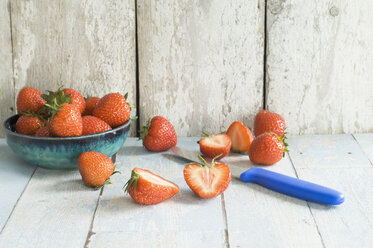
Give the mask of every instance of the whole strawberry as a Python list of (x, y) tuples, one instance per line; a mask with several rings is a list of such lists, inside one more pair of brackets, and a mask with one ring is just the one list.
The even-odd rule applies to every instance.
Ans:
[(249, 152), (249, 157), (252, 162), (257, 164), (268, 165), (272, 165), (276, 163), (281, 160), (287, 150), (284, 142), (282, 138), (271, 132), (265, 132), (255, 138), (250, 147)]
[(285, 121), (281, 115), (265, 110), (260, 110), (262, 111), (258, 112), (255, 118), (254, 123), (254, 135), (257, 136), (261, 135), (265, 132), (271, 131), (280, 137), (284, 136), (285, 128)]
[(106, 183), (110, 183), (110, 176), (117, 172), (113, 170), (116, 168), (110, 158), (103, 154), (93, 151), (88, 151), (90, 152), (85, 152), (80, 155), (78, 161), (78, 168), (81, 175), (83, 181), (86, 185), (98, 188), (102, 187)]
[(83, 127), (83, 135), (93, 134), (102, 132), (107, 131), (112, 129), (109, 124), (108, 124), (104, 121), (98, 118), (93, 116), (88, 115), (82, 117)]
[(99, 97), (89, 97), (85, 100), (86, 104), (85, 109), (83, 113), (82, 112), (83, 117), (85, 115), (92, 115), (93, 110), (96, 106), (100, 99)]
[(177, 136), (174, 128), (168, 120), (161, 116), (156, 116), (149, 120), (146, 127), (144, 125), (140, 139), (143, 139), (143, 144), (148, 150), (156, 152), (163, 151), (167, 150), (177, 145)]
[(52, 118), (49, 123), (49, 129), (53, 135), (58, 137), (81, 136), (83, 133), (83, 127), (82, 118), (80, 113), (76, 106), (69, 104), (64, 104), (56, 113)]
[(44, 122), (36, 116), (29, 116), (21, 115), (18, 119), (15, 126), (17, 134), (18, 133), (28, 135), (35, 135), (35, 134), (38, 130), (38, 129), (42, 127)]
[(147, 205), (157, 204), (170, 198), (177, 194), (179, 191), (179, 186), (147, 170), (138, 168), (134, 168), (132, 171), (131, 177), (128, 181), (124, 186), (126, 192), (128, 192), (133, 199), (138, 203), (142, 204)]
[(44, 137), (52, 137), (52, 136), (49, 130), (48, 126), (43, 126), (41, 127), (36, 131), (35, 136)]
[(113, 128), (120, 126), (127, 122), (130, 117), (131, 107), (126, 101), (125, 97), (119, 93), (110, 93), (102, 97), (93, 110), (92, 114), (97, 117), (103, 120), (107, 123)]
[(86, 105), (86, 103), (83, 96), (77, 91), (69, 88), (64, 88), (66, 89), (63, 89), (65, 95), (70, 95), (70, 98), (74, 100), (69, 103), (76, 106), (80, 113), (83, 113), (85, 109)]
[(43, 104), (44, 105), (46, 101), (41, 97), (42, 93), (38, 90), (34, 88), (28, 87), (24, 87), (18, 94), (16, 102), (17, 110), (18, 113), (21, 114), (24, 112), (27, 112), (36, 113), (43, 108)]

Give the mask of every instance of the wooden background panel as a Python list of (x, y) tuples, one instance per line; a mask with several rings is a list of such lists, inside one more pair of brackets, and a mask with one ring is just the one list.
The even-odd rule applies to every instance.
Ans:
[[(12, 60), (11, 32), (10, 25), (10, 17), (9, 0), (0, 0), (0, 59), (0, 107), (0, 120), (1, 124), (9, 117), (14, 113), (14, 103), (13, 99), (14, 91)], [(2, 128), (0, 128), (0, 137), (3, 137), (4, 133)]]
[(350, 1), (346, 0), (334, 1), (315, 1), (273, 0), (268, 2), (267, 17), (267, 38), (268, 42), (267, 71), (267, 107), (271, 110), (281, 113), (287, 121), (288, 130), (291, 134), (373, 132), (373, 86), (372, 82), (373, 72), (373, 51), (370, 47), (373, 42), (373, 21), (371, 14), (373, 7), (373, 1)]
[(201, 129), (211, 133), (226, 130), (230, 123), (235, 120), (241, 120), (251, 127), (255, 113), (262, 107), (263, 81), (264, 1), (220, 1), (216, 0), (200, 1), (191, 0), (173, 1), (151, 1), (139, 0), (137, 5), (138, 25), (140, 111), (140, 120), (143, 125), (149, 117), (156, 115), (163, 115), (173, 123), (179, 136), (190, 136), (201, 135)]
[[(11, 3), (12, 19), (15, 89), (16, 94), (26, 85), (38, 88), (43, 91), (47, 89), (55, 89), (59, 86), (71, 87), (79, 91), (84, 95), (92, 95), (101, 96), (110, 92), (129, 92), (129, 102), (136, 103), (135, 20), (135, 1), (76, 1), (72, 0), (62, 1), (33, 0), (29, 1), (18, 0)], [(132, 127), (132, 134), (135, 134), (136, 128)]]

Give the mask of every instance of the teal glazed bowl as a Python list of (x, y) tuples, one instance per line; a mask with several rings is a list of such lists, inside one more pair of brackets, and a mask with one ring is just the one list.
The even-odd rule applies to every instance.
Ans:
[(7, 143), (11, 149), (17, 156), (26, 161), (44, 168), (60, 170), (69, 170), (78, 168), (78, 158), (83, 152), (90, 151), (95, 151), (104, 154), (109, 157), (117, 153), (117, 152), (123, 145), (128, 136), (130, 128), (130, 120), (121, 126), (108, 131), (96, 134), (87, 135), (72, 137), (39, 137), (20, 134), (15, 132), (15, 124), (19, 117), (18, 115), (14, 115), (6, 120), (4, 123), (5, 134)]

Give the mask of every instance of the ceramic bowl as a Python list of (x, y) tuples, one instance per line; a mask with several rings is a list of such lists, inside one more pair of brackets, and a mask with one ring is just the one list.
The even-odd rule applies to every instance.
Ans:
[(14, 153), (22, 159), (32, 164), (34, 164), (44, 168), (61, 170), (77, 169), (78, 167), (77, 161), (81, 153), (88, 151), (97, 151), (110, 157), (116, 153), (123, 145), (128, 135), (130, 128), (130, 121), (127, 121), (124, 125), (102, 133), (71, 137), (40, 137), (20, 134), (15, 132), (15, 124), (19, 117), (18, 115), (14, 115), (6, 120), (4, 123), (5, 134), (7, 143)]

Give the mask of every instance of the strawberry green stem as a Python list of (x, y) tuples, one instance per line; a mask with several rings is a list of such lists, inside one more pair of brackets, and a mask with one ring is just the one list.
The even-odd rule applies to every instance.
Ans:
[(128, 192), (130, 188), (132, 184), (134, 188), (134, 191), (136, 191), (137, 184), (140, 177), (140, 175), (133, 170), (132, 169), (131, 177), (126, 183), (123, 187), (124, 188), (124, 192), (127, 193), (128, 193)]
[(202, 162), (204, 166), (211, 167), (204, 158), (200, 155), (198, 155), (198, 157)]
[(202, 130), (202, 134), (203, 134), (207, 137), (211, 136), (207, 133), (208, 132), (203, 131)]

